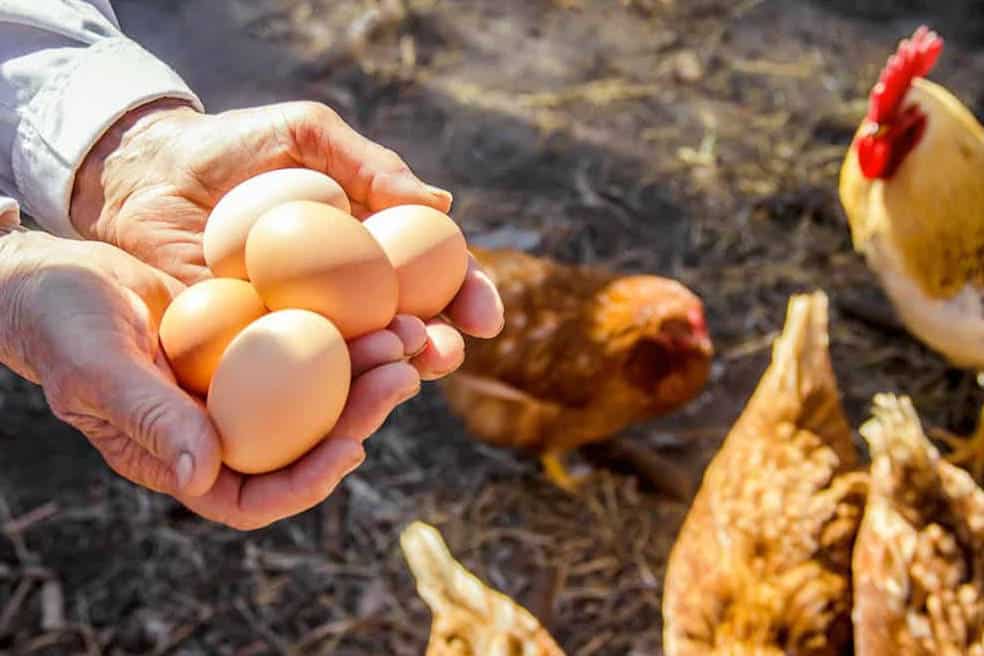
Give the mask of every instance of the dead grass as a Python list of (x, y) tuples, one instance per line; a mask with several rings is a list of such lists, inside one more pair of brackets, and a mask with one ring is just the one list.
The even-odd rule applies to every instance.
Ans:
[[(874, 76), (899, 30), (800, 2), (581, 2), (567, 9), (550, 2), (413, 2), (398, 20), (378, 20), (353, 55), (344, 31), (365, 16), (366, 3), (322, 0), (266, 0), (242, 4), (261, 38), (280, 42), (299, 59), (298, 90), (333, 103), (364, 132), (401, 152), (425, 177), (456, 191), (456, 215), (471, 237), (578, 261), (675, 275), (703, 295), (720, 356), (706, 394), (676, 416), (633, 431), (630, 439), (659, 448), (697, 478), (763, 370), (790, 293), (821, 287), (832, 297), (832, 352), (849, 414), (858, 423), (876, 391), (909, 393), (927, 422), (964, 430), (973, 424), (980, 392), (899, 330), (873, 279), (853, 251), (836, 195), (836, 174)], [(415, 518), (437, 525), (464, 565), (535, 612), (570, 655), (660, 654), (660, 589), (666, 557), (686, 508), (615, 473), (597, 479), (581, 499), (569, 498), (542, 481), (534, 462), (470, 441), (433, 391), (402, 408), (371, 442), (368, 461), (329, 501), (310, 513), (245, 536), (198, 520), (168, 500), (140, 491), (96, 468), (87, 479), (96, 482), (58, 490), (45, 481), (7, 492), (0, 517), (0, 654), (421, 654), (430, 621), (399, 552), (398, 531)], [(37, 407), (37, 392), (4, 379), (6, 431), (22, 442), (50, 425)], [(948, 56), (964, 68), (941, 68), (941, 80), (958, 80), (965, 98), (982, 91), (984, 62), (954, 45)]]

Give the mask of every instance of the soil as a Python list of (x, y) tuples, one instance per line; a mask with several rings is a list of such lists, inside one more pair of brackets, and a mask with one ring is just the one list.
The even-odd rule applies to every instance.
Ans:
[[(328, 103), (361, 132), (399, 152), (422, 178), (455, 193), (454, 216), (476, 243), (517, 247), (565, 260), (676, 276), (704, 297), (718, 356), (706, 393), (677, 414), (634, 429), (621, 438), (653, 448), (697, 481), (764, 369), (790, 293), (822, 287), (832, 298), (832, 351), (846, 406), (855, 425), (864, 419), (873, 393), (891, 391), (911, 395), (927, 424), (965, 431), (973, 426), (982, 395), (964, 372), (956, 371), (901, 331), (873, 278), (853, 249), (836, 193), (837, 173), (871, 85), (897, 41), (925, 21), (947, 37), (947, 49), (934, 75), (979, 114), (984, 110), (984, 12), (977, 2), (638, 0), (412, 0), (407, 14), (360, 32), (372, 3), (343, 0), (117, 0), (114, 4), (126, 31), (181, 72), (213, 112), (303, 97)], [(167, 498), (140, 490), (110, 473), (83, 437), (51, 416), (41, 390), (0, 369), (0, 654), (422, 654), (430, 620), (399, 552), (398, 531), (414, 518), (438, 525), (454, 553), (478, 575), (535, 611), (569, 655), (660, 655), (662, 569), (687, 505), (642, 485), (630, 473), (604, 472), (576, 499), (550, 486), (531, 459), (472, 441), (433, 388), (398, 410), (370, 442), (367, 462), (318, 509), (245, 535), (199, 520)]]

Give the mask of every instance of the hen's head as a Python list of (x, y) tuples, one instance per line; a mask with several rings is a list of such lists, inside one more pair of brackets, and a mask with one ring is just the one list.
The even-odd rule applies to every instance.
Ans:
[(608, 349), (622, 354), (620, 382), (635, 396), (643, 400), (650, 411), (669, 411), (694, 398), (706, 384), (714, 351), (708, 330), (703, 303), (698, 296), (679, 282), (658, 276), (643, 275), (620, 278), (611, 283), (602, 295), (595, 317), (595, 338), (606, 345)]
[(914, 80), (925, 76), (932, 70), (943, 48), (943, 40), (935, 33), (923, 25), (909, 38), (900, 43), (897, 53), (890, 57), (870, 95), (869, 110), (857, 142), (857, 155), (863, 175), (869, 179), (888, 179), (908, 154), (919, 142), (926, 127), (927, 117), (917, 102), (905, 102)]

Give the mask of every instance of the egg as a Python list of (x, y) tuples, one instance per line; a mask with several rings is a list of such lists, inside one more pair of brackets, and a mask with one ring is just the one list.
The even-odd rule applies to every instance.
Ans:
[(464, 282), (468, 265), (467, 245), (462, 231), (449, 216), (433, 208), (417, 205), (404, 205), (386, 209), (374, 214), (363, 223), (383, 248), (397, 272), (399, 288), (398, 312), (428, 319), (440, 314), (454, 298)]
[(207, 398), (207, 409), (220, 436), (223, 462), (232, 469), (247, 474), (265, 473), (279, 469), (295, 461), (318, 443), (331, 431), (341, 414), (348, 396), (351, 377), (351, 359), (341, 332), (328, 319), (307, 310), (288, 309), (271, 312), (249, 324), (229, 344), (214, 374)]
[(161, 320), (159, 334), (161, 346), (179, 384), (189, 392), (202, 396), (206, 394), (212, 377), (223, 352), (236, 335), (250, 323), (268, 312), (259, 295), (250, 283), (242, 280), (225, 278), (217, 278), (203, 281), (188, 287), (175, 297), (167, 307)]
[(347, 213), (351, 211), (349, 200), (343, 190), (334, 179), (317, 171), (301, 168), (290, 168), (269, 171), (248, 179), (232, 189), (220, 199), (208, 217), (203, 233), (203, 247), (206, 264), (216, 276), (247, 279), (244, 251), (249, 231), (259, 217), (271, 208), (289, 201), (306, 200), (327, 203)]
[(307, 201), (296, 201), (280, 205), (264, 214), (250, 231), (246, 246), (246, 263), (249, 276), (267, 306), (272, 310), (295, 308), (311, 310), (329, 318), (347, 339), (385, 328), (395, 316), (398, 296), (397, 274), (383, 249), (362, 223), (350, 215), (330, 205)]

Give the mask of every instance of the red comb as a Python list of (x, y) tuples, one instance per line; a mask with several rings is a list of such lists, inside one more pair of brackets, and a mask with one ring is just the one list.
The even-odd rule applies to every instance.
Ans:
[(915, 32), (912, 37), (901, 41), (897, 53), (890, 57), (880, 76), (879, 81), (871, 92), (869, 106), (868, 119), (879, 124), (886, 122), (895, 116), (903, 98), (909, 89), (913, 78), (926, 76), (933, 68), (943, 48), (943, 41), (940, 36), (925, 26), (921, 26)]

